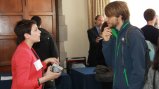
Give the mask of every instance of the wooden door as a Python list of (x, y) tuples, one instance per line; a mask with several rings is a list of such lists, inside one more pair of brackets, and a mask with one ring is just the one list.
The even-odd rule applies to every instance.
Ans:
[(30, 19), (32, 16), (37, 15), (41, 17), (42, 19), (42, 24), (43, 28), (45, 28), (56, 37), (56, 19), (55, 4), (55, 0), (0, 0), (0, 72), (7, 72), (11, 71), (11, 58), (16, 48), (16, 37), (14, 31), (14, 27), (17, 21), (21, 20), (22, 19)]
[(42, 19), (42, 27), (44, 28), (54, 35), (55, 38), (56, 36), (56, 19), (55, 4), (55, 0), (26, 0), (28, 1), (27, 4), (28, 2), (27, 6), (28, 4), (27, 8), (28, 7), (27, 11), (28, 9), (28, 13), (30, 17), (30, 18), (35, 15), (37, 15), (41, 17)]
[(17, 21), (18, 21), (23, 18), (23, 9), (22, 2), (23, 4), (22, 0), (0, 0), (0, 71), (10, 71), (11, 59), (12, 55), (15, 50), (16, 46), (16, 42), (15, 41), (16, 37), (14, 33), (14, 27)]

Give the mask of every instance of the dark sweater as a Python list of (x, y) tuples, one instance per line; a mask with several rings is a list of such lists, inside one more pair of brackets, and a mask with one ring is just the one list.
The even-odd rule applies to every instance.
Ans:
[(42, 61), (46, 59), (46, 58), (53, 57), (57, 57), (55, 58), (59, 57), (56, 44), (53, 39), (50, 33), (44, 29), (43, 28), (39, 28), (40, 32), (41, 30), (40, 42), (34, 44), (33, 46), (34, 50), (35, 50)]
[(140, 29), (144, 32), (143, 33), (146, 41), (147, 40), (150, 41), (152, 43), (157, 46), (157, 41), (159, 34), (158, 29), (153, 26), (149, 25), (146, 25)]

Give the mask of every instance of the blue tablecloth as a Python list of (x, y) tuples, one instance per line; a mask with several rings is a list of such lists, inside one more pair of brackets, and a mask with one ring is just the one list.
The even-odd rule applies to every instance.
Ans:
[(95, 72), (94, 71), (95, 67), (88, 67), (84, 68), (79, 68), (71, 69), (70, 74), (72, 81), (72, 85), (73, 89), (102, 89), (101, 83), (100, 83), (95, 80)]
[(65, 73), (61, 73), (63, 74), (57, 79), (56, 78), (55, 84), (56, 82), (56, 89), (72, 89), (72, 84), (71, 79), (69, 75)]

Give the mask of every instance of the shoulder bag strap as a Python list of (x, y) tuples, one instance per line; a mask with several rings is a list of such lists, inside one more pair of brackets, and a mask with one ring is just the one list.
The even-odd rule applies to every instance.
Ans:
[(155, 84), (156, 74), (156, 70), (154, 70), (153, 82), (153, 89), (156, 89)]

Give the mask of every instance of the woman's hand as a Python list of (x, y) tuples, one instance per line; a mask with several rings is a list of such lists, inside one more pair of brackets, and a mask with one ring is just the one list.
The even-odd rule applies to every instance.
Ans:
[(55, 79), (58, 78), (61, 74), (61, 72), (57, 73), (51, 71), (51, 67), (52, 68), (50, 65), (47, 69), (47, 70), (44, 76), (49, 80)]
[(53, 58), (48, 58), (43, 61), (47, 64), (49, 63), (53, 64), (56, 63), (54, 64), (59, 64), (59, 59), (55, 58), (51, 57)]
[(61, 74), (61, 72), (57, 73), (51, 71), (51, 67), (50, 65), (47, 69), (47, 70), (43, 77), (42, 77), (38, 79), (39, 84), (41, 84), (50, 80), (53, 80), (58, 78)]

